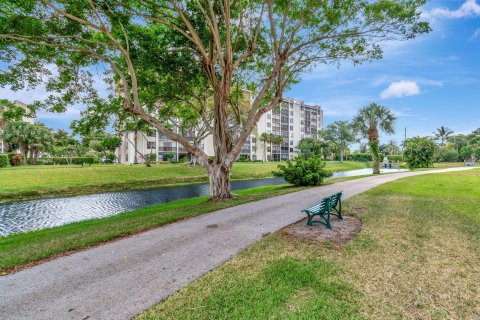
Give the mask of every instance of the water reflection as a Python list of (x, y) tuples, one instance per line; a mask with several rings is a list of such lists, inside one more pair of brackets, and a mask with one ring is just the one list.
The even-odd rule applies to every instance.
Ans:
[[(15, 233), (46, 228), (83, 220), (110, 216), (155, 204), (165, 203), (174, 200), (203, 196), (209, 194), (208, 184), (191, 184), (191, 185), (119, 192), (111, 192), (80, 196), (57, 198), (47, 198), (0, 205), (0, 237)], [(244, 180), (232, 182), (232, 189), (237, 190), (269, 185), (278, 185), (286, 182), (281, 178), (270, 178), (255, 180)]]

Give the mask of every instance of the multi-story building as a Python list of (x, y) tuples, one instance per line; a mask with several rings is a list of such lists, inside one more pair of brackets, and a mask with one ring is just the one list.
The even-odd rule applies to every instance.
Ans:
[[(254, 132), (247, 140), (242, 149), (240, 156), (254, 160), (280, 161), (294, 158), (297, 154), (296, 146), (301, 139), (307, 137), (316, 137), (318, 133), (323, 127), (323, 111), (319, 105), (307, 105), (302, 101), (286, 98), (279, 106), (264, 114), (260, 119)], [(174, 160), (178, 160), (188, 155), (182, 145), (165, 137), (154, 130), (154, 134), (148, 135), (140, 132), (124, 134), (121, 146), (117, 150), (117, 157), (121, 163), (143, 163), (146, 156), (150, 154), (155, 154), (157, 160), (166, 160), (166, 154), (170, 153), (174, 154)], [(260, 138), (262, 133), (271, 133), (282, 136), (284, 140), (283, 144), (279, 145), (262, 142)], [(212, 136), (207, 136), (199, 146), (210, 156), (214, 154), (213, 140)]]
[[(35, 117), (34, 115), (32, 116), (24, 116), (22, 119), (23, 121), (32, 124), (36, 123), (35, 122)], [(0, 116), (0, 136), (4, 129), (6, 125), (7, 121)], [(28, 112), (27, 105), (19, 101), (15, 100), (14, 103), (17, 107), (23, 108), (24, 110)], [(7, 147), (3, 140), (0, 138), (0, 153), (3, 153), (7, 151)]]

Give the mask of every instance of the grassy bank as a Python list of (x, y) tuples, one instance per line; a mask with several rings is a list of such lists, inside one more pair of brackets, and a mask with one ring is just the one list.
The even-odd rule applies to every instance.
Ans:
[[(24, 199), (36, 198), (47, 195), (67, 195), (88, 194), (105, 191), (114, 191), (162, 186), (166, 185), (207, 181), (206, 171), (201, 166), (191, 166), (183, 164), (159, 164), (148, 168), (143, 165), (95, 165), (90, 167), (72, 166), (26, 166), (0, 169), (0, 203), (3, 202)], [(272, 171), (276, 170), (278, 163), (271, 162), (265, 163), (235, 163), (232, 174), (232, 179), (253, 179), (271, 177)], [(356, 162), (327, 162), (327, 168), (333, 171), (339, 171), (363, 168), (365, 164)]]
[(379, 187), (345, 202), (345, 212), (362, 218), (363, 230), (360, 236), (341, 248), (328, 243), (315, 243), (285, 236), (280, 233), (265, 238), (228, 262), (214, 270), (140, 316), (139, 319), (285, 319), (476, 319), (480, 314), (480, 226), (480, 170), (429, 175), (402, 179)]

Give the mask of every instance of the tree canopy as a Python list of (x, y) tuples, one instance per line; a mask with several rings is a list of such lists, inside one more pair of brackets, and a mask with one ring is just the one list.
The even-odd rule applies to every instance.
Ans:
[[(303, 73), (322, 63), (338, 64), (346, 60), (357, 64), (382, 57), (381, 42), (388, 40), (407, 40), (430, 30), (428, 23), (420, 21), (420, 9), (425, 0), (344, 0), (340, 1), (294, 0), (227, 0), (223, 1), (211, 0), (4, 0), (0, 9), (0, 60), (9, 66), (0, 73), (0, 86), (10, 85), (13, 90), (33, 87), (44, 82), (51, 95), (43, 101), (37, 101), (34, 106), (62, 113), (70, 104), (83, 103), (90, 107), (82, 113), (84, 123), (106, 127), (114, 114), (119, 122), (134, 117), (144, 120), (167, 137), (180, 143), (208, 169), (214, 198), (231, 197), (229, 175), (232, 165), (259, 118), (282, 100), (283, 94), (291, 85), (300, 81)], [(171, 119), (185, 118), (185, 112), (192, 113), (192, 121), (202, 121), (214, 140), (215, 159), (211, 159), (178, 130)], [(238, 102), (245, 89), (251, 94), (249, 109), (242, 112)], [(107, 97), (99, 91), (96, 79), (103, 79), (112, 89)], [(232, 121), (239, 120), (241, 114), (244, 120), (232, 127)], [(209, 96), (213, 102), (209, 108), (205, 103)]]

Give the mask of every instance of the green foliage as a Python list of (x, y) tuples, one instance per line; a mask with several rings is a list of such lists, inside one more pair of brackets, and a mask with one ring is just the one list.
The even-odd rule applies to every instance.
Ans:
[(353, 125), (347, 121), (335, 121), (335, 122), (327, 126), (325, 130), (322, 132), (322, 136), (328, 144), (329, 143), (335, 145), (339, 155), (340, 161), (343, 161), (345, 151), (346, 151), (349, 145), (357, 141), (357, 140)]
[(405, 140), (405, 144), (404, 159), (410, 168), (425, 168), (430, 167), (434, 164), (435, 150), (436, 147), (434, 142), (431, 138), (427, 137), (416, 137)]
[(475, 150), (473, 146), (469, 145), (466, 145), (461, 148), (459, 153), (460, 155), (463, 160), (468, 160), (472, 158), (475, 152)]
[(321, 156), (323, 148), (325, 147), (324, 142), (319, 139), (313, 138), (302, 138), (298, 143), (296, 147), (300, 152), (300, 155), (305, 159), (307, 159), (314, 156)]
[(333, 174), (325, 168), (326, 162), (319, 157), (315, 155), (307, 159), (300, 156), (297, 157), (293, 160), (287, 160), (286, 165), (282, 164), (278, 165), (279, 171), (274, 172), (275, 176), (283, 177), (288, 182), (296, 186), (319, 186), (324, 180)]
[(10, 164), (10, 163), (9, 159), (8, 154), (0, 154), (0, 168), (8, 167)]
[(438, 153), (437, 156), (437, 161), (440, 162), (456, 162), (458, 161), (460, 156), (458, 151), (454, 149), (448, 148), (441, 148)]
[(172, 152), (169, 152), (164, 155), (170, 162), (175, 156)]
[(350, 154), (350, 159), (354, 161), (365, 162), (373, 161), (372, 160), (372, 155), (369, 153), (355, 153), (351, 155)]
[(390, 154), (392, 155), (387, 155), (388, 160), (395, 162), (403, 161), (403, 155), (398, 155)]
[(98, 158), (97, 158), (93, 156), (87, 156), (83, 157), (74, 157), (70, 158), (62, 157), (44, 157), (40, 159), (44, 165), (59, 165), (78, 164), (76, 165), (85, 164), (91, 164), (98, 163)]

